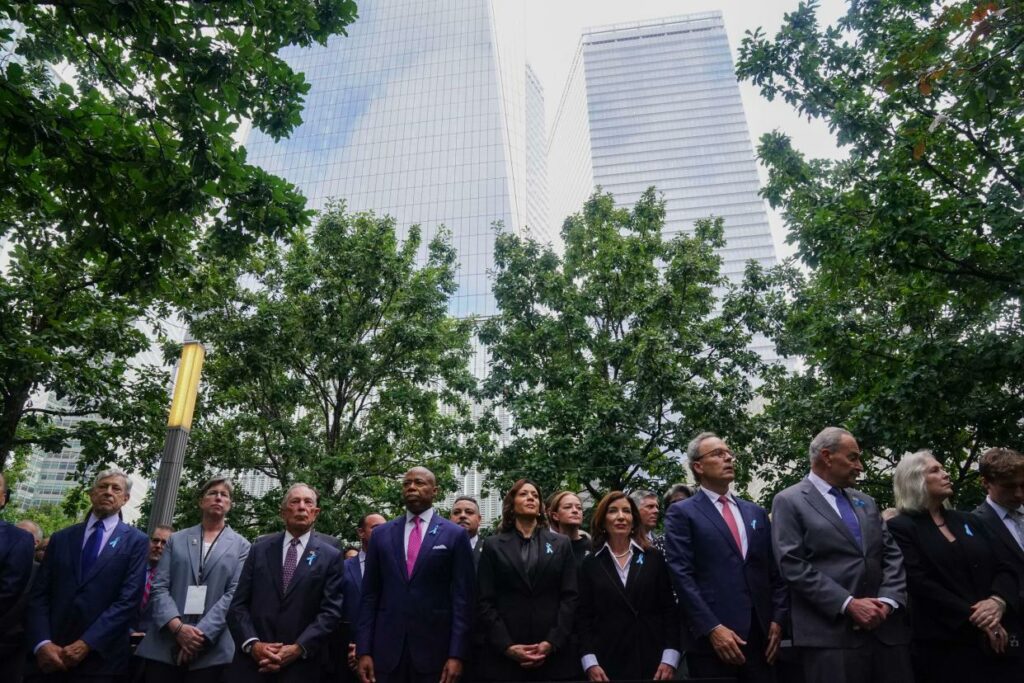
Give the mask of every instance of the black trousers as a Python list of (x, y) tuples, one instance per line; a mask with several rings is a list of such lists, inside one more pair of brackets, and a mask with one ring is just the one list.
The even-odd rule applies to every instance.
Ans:
[(1018, 658), (1003, 656), (997, 656), (985, 651), (979, 644), (954, 642), (927, 642), (917, 641), (911, 645), (911, 657), (915, 679), (920, 683), (991, 683), (995, 681), (1002, 683), (1019, 683), (1024, 680), (1024, 661)]
[[(864, 646), (857, 648), (801, 648), (801, 654), (805, 683), (912, 683), (914, 679), (910, 659), (910, 648), (906, 646), (888, 646), (872, 637)], [(921, 681), (921, 683), (934, 683), (931, 681)]]
[(437, 683), (440, 679), (441, 675), (440, 671), (423, 674), (417, 673), (411, 659), (407, 643), (404, 643), (402, 653), (399, 662), (395, 669), (385, 675), (375, 670), (375, 676), (378, 683)]
[(192, 670), (148, 659), (145, 664), (144, 683), (222, 683), (226, 665), (208, 667), (200, 669)]
[(767, 641), (757, 621), (756, 617), (752, 616), (750, 632), (745, 646), (740, 647), (746, 661), (743, 665), (736, 666), (725, 663), (717, 655), (708, 641), (706, 649), (702, 647), (700, 652), (687, 652), (687, 660), (690, 678), (724, 679), (744, 683), (776, 683), (776, 673), (774, 667), (768, 664), (765, 655)]

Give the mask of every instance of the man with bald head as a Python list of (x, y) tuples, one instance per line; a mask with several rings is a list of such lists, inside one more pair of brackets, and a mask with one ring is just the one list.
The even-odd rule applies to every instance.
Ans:
[(363, 683), (457, 683), (462, 675), (464, 661), (469, 656), (475, 573), (469, 538), (464, 529), (435, 513), (432, 504), (439, 490), (433, 473), (422, 467), (414, 467), (403, 476), (402, 491), (407, 513), (375, 529), (367, 551), (356, 640), (359, 677)]
[(328, 645), (340, 622), (342, 605), (343, 557), (335, 545), (324, 541), (312, 531), (319, 512), (317, 492), (310, 486), (298, 482), (287, 489), (283, 499), (280, 512), (286, 530), (257, 541), (251, 548), (243, 566), (228, 613), (228, 625), (237, 649), (227, 677), (229, 683), (265, 682), (270, 683), (316, 683), (325, 678), (325, 668), (329, 660)]

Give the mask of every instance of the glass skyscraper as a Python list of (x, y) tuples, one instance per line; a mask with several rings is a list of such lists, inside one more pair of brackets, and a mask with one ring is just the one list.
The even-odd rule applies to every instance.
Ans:
[[(550, 193), (556, 222), (577, 211), (596, 185), (613, 194), (618, 204), (632, 205), (651, 184), (663, 194), (666, 204), (665, 237), (692, 231), (695, 220), (713, 215), (723, 217), (727, 244), (721, 252), (724, 275), (739, 282), (747, 261), (753, 259), (767, 267), (775, 264), (775, 251), (764, 203), (758, 195), (759, 184), (756, 163), (721, 12), (712, 12), (588, 30), (583, 35), (554, 123), (549, 149), (551, 175), (560, 185)], [(776, 356), (767, 340), (755, 339), (754, 346), (766, 359)]]

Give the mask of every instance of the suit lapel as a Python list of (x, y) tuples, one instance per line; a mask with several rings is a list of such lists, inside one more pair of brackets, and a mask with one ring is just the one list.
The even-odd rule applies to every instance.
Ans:
[(99, 555), (86, 576), (81, 579), (83, 584), (99, 573), (115, 554), (119, 545), (124, 542), (123, 537), (130, 528), (124, 523), (119, 521), (111, 536), (101, 548)]
[(434, 545), (438, 544), (438, 540), (441, 534), (441, 526), (436, 512), (431, 516), (430, 525), (423, 528), (420, 549), (413, 567), (413, 572), (410, 581), (417, 575), (424, 563), (428, 561), (430, 553)]
[(744, 557), (744, 563), (750, 557), (754, 542), (754, 534), (756, 530), (752, 525), (756, 519), (757, 511), (745, 501), (734, 497), (736, 501), (740, 514), (740, 520), (737, 522), (742, 525), (747, 539), (747, 551)]
[(285, 596), (289, 595), (293, 590), (308, 574), (313, 563), (317, 561), (321, 553), (321, 546), (314, 532), (310, 535), (310, 539), (297, 563), (291, 579), (284, 591)]
[(537, 541), (538, 555), (539, 553), (537, 568), (534, 578), (537, 583), (540, 579), (554, 555), (554, 546), (553, 539), (548, 536), (547, 530), (538, 525), (535, 532), (538, 536)]
[(498, 545), (499, 550), (506, 556), (506, 559), (515, 569), (523, 583), (532, 592), (532, 585), (528, 578), (525, 567), (520, 554), (518, 544), (518, 534), (513, 530), (499, 537), (501, 541)]
[(282, 575), (283, 569), (282, 553), (284, 536), (284, 531), (275, 535), (271, 541), (266, 544), (266, 559), (270, 572), (271, 577), (279, 594), (283, 596), (284, 592), (282, 588), (283, 584), (283, 579)]
[(982, 501), (980, 515), (983, 519), (990, 520), (992, 523), (988, 525), (999, 539), (1003, 543), (1009, 548), (1011, 552), (1019, 561), (1024, 562), (1024, 550), (1021, 546), (1015, 539), (998, 512), (986, 501)]
[(722, 515), (715, 505), (701, 489), (696, 494), (698, 508), (712, 524), (722, 535), (730, 548), (742, 557), (741, 549), (737, 547), (731, 532), (726, 524)]
[[(232, 545), (230, 536), (231, 530), (226, 526), (218, 537), (203, 563), (203, 571), (204, 575), (209, 576), (211, 567), (213, 567), (220, 558), (224, 556), (228, 546)], [(199, 546), (202, 547), (202, 529), (200, 526), (199, 535)]]
[[(863, 553), (863, 549), (849, 531), (839, 515), (825, 499), (823, 495), (809, 480), (805, 480), (805, 484), (803, 491), (810, 505), (820, 514), (830, 522), (840, 533), (846, 539)], [(863, 537), (863, 526), (862, 528), (862, 539)]]
[(408, 582), (410, 579), (407, 570), (406, 556), (404, 544), (404, 535), (407, 517), (404, 512), (393, 529), (391, 541), (392, 545), (393, 556), (398, 565), (401, 576)]
[(70, 549), (72, 557), (72, 562), (74, 570), (74, 576), (79, 579), (79, 585), (84, 581), (84, 577), (81, 577), (81, 558), (83, 550), (84, 537), (87, 521), (76, 526), (71, 535)]
[(188, 535), (188, 544), (187, 542), (190, 563), (193, 579), (197, 584), (199, 580), (199, 563), (203, 538), (203, 531), (201, 525), (192, 529)]
[(646, 556), (644, 552), (634, 548), (634, 553), (630, 563), (629, 570), (627, 574), (627, 581), (625, 587), (625, 592), (632, 605), (635, 601), (633, 600), (635, 591), (636, 583), (640, 574), (644, 570)]

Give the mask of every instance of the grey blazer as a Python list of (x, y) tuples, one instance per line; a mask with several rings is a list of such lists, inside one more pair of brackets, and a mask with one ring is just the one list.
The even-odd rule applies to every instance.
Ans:
[[(158, 565), (151, 591), (149, 606), (149, 631), (137, 649), (136, 654), (141, 657), (172, 664), (177, 647), (176, 640), (166, 625), (174, 618), (183, 614), (188, 586), (198, 584), (202, 538), (202, 527), (198, 525), (172, 534)], [(199, 669), (231, 663), (235, 653), (234, 643), (226, 624), (226, 616), (245, 560), (251, 544), (227, 526), (215, 543), (203, 565), (204, 583), (207, 587), (204, 613), (195, 624), (211, 643), (190, 665), (189, 669)]]
[[(801, 647), (843, 648), (864, 646), (871, 634), (887, 645), (908, 644), (910, 635), (906, 620), (907, 590), (901, 551), (883, 524), (874, 499), (860, 491), (847, 489), (853, 509), (859, 520), (863, 542), (862, 549), (830, 504), (807, 478), (775, 496), (772, 509), (772, 535), (781, 576), (790, 587), (793, 645)], [(850, 597), (887, 597), (901, 606), (879, 628), (869, 632), (854, 628), (853, 621), (842, 613), (843, 603)]]

